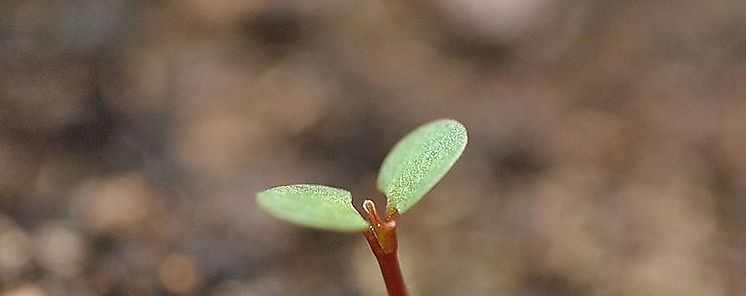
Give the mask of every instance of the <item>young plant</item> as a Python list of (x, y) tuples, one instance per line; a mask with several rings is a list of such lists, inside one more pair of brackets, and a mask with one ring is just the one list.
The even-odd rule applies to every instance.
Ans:
[(322, 185), (302, 184), (279, 186), (257, 193), (257, 201), (261, 208), (278, 218), (304, 226), (333, 231), (350, 232), (362, 231), (380, 267), (389, 296), (403, 296), (407, 295), (397, 255), (398, 246), (396, 234), (396, 223), (397, 217), (412, 208), (445, 175), (462, 153), (467, 143), (467, 133), (465, 127), (457, 121), (449, 119), (439, 119), (421, 126), (410, 133), (400, 140), (384, 160), (377, 179), (377, 187), (387, 198), (385, 216), (380, 216), (373, 201), (367, 199), (362, 203), (366, 220), (353, 207), (351, 193), (346, 190)]

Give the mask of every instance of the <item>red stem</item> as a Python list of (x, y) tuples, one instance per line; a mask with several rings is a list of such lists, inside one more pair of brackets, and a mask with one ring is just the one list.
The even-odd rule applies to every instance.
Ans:
[(407, 296), (407, 293), (397, 255), (398, 245), (396, 234), (396, 211), (391, 208), (387, 207), (387, 214), (385, 220), (382, 220), (377, 211), (374, 202), (367, 200), (363, 203), (363, 207), (371, 223), (371, 227), (363, 233), (375, 256), (378, 262), (386, 287), (389, 296)]

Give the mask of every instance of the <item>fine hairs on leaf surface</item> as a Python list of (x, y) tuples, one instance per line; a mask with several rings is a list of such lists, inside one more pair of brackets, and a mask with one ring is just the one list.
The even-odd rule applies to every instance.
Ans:
[(347, 232), (361, 231), (368, 228), (369, 224), (362, 217), (353, 206), (351, 193), (342, 189), (322, 185), (306, 184), (298, 184), (275, 187), (257, 194), (257, 202), (263, 209), (279, 218), (301, 225), (315, 228)]
[[(467, 135), (465, 127), (457, 121), (450, 119), (439, 119), (423, 125), (411, 132), (398, 142), (383, 162), (377, 181), (378, 189), (386, 195), (388, 203), (400, 214), (405, 213), (436, 185), (460, 156), (467, 144)], [(262, 208), (278, 218), (308, 227), (345, 232), (365, 230), (369, 225), (353, 207), (351, 194), (346, 190), (322, 185), (304, 184), (297, 184), (274, 187), (257, 194), (257, 201)]]
[(399, 141), (385, 159), (380, 170), (377, 182), (378, 189), (386, 195), (388, 203), (396, 209), (400, 215), (405, 213), (436, 185), (439, 180), (445, 175), (462, 153), (467, 143), (467, 135), (465, 127), (457, 121), (448, 119), (440, 119), (419, 127)]
[(363, 233), (378, 262), (389, 296), (406, 296), (407, 294), (397, 255), (398, 246), (396, 234), (397, 217), (410, 209), (419, 201), (443, 178), (463, 152), (467, 142), (467, 133), (465, 127), (457, 121), (450, 119), (439, 119), (423, 125), (408, 134), (398, 142), (383, 161), (377, 180), (377, 188), (387, 196), (386, 215), (382, 219), (372, 201), (366, 200), (363, 205), (367, 220), (362, 217), (353, 206), (351, 193), (343, 189), (323, 185), (299, 184), (273, 187), (257, 194), (257, 201), (261, 208), (278, 218), (304, 226), (332, 231), (351, 232), (359, 231)]

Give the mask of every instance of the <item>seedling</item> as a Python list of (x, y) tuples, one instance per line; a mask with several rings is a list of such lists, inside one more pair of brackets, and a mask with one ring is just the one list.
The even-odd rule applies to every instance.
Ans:
[(377, 188), (386, 195), (387, 201), (384, 218), (380, 216), (373, 201), (367, 200), (363, 201), (364, 219), (353, 206), (351, 193), (343, 189), (323, 185), (305, 184), (297, 184), (274, 187), (257, 194), (257, 201), (261, 208), (281, 219), (304, 226), (327, 230), (345, 232), (362, 232), (378, 262), (389, 296), (407, 296), (397, 254), (398, 246), (396, 234), (396, 218), (411, 209), (445, 175), (462, 153), (467, 143), (467, 133), (465, 127), (457, 121), (449, 119), (439, 119), (421, 126), (410, 133), (400, 140), (384, 160), (377, 179)]

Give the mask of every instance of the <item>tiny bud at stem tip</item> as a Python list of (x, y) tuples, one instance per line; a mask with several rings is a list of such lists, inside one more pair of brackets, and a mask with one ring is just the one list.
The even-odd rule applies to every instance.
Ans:
[(363, 203), (363, 208), (365, 211), (370, 221), (374, 226), (375, 227), (379, 226), (382, 222), (377, 210), (375, 204), (372, 200), (366, 199)]

